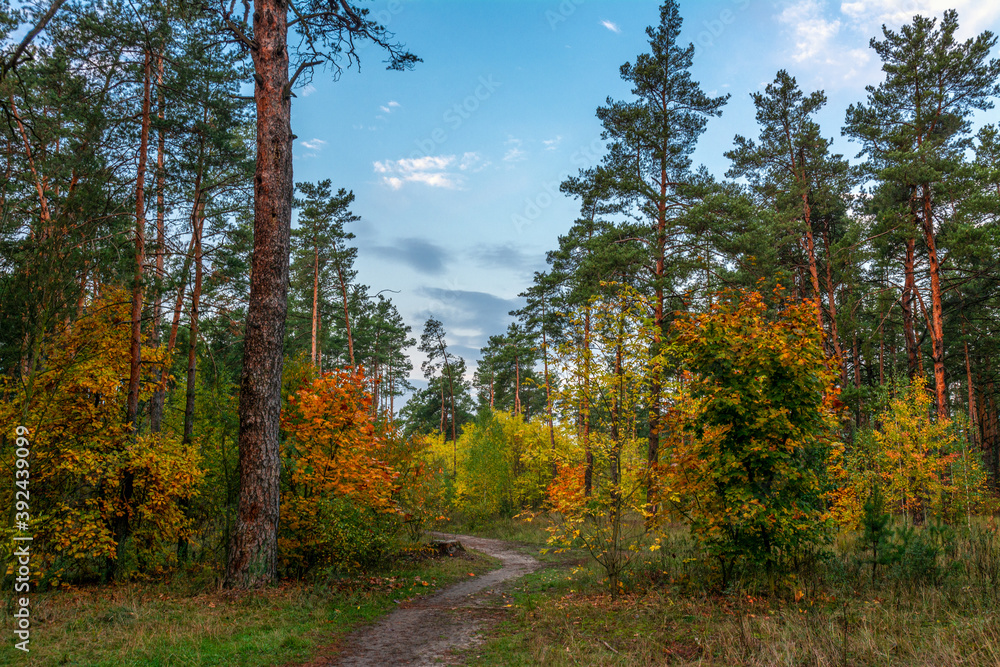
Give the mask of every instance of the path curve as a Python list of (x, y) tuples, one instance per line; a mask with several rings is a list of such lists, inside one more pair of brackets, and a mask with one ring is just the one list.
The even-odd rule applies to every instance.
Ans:
[(491, 609), (499, 606), (500, 596), (499, 585), (539, 569), (541, 564), (535, 559), (518, 551), (509, 543), (498, 540), (440, 533), (430, 533), (437, 539), (458, 539), (465, 548), (482, 552), (503, 561), (501, 568), (450, 586), (433, 596), (421, 597), (389, 614), (373, 626), (355, 632), (346, 639), (341, 654), (326, 664), (347, 667), (401, 665), (416, 667), (442, 664), (453, 650), (471, 647), (483, 640), (477, 633)]

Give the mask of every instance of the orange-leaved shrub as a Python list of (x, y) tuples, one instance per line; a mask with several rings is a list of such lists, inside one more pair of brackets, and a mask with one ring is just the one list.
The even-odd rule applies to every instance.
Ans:
[(380, 559), (389, 550), (397, 524), (397, 505), (394, 499), (398, 475), (389, 458), (394, 454), (391, 434), (385, 424), (377, 424), (371, 412), (371, 398), (367, 391), (363, 369), (344, 369), (325, 373), (308, 381), (290, 396), (281, 419), (285, 439), (283, 445), (283, 471), (279, 544), (282, 565), (287, 572), (301, 575), (318, 566), (347, 570), (358, 568)]

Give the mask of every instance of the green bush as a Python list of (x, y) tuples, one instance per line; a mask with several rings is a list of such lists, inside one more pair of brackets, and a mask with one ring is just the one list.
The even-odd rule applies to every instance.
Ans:
[(349, 572), (365, 568), (381, 562), (392, 553), (399, 524), (395, 516), (353, 503), (348, 498), (323, 498), (316, 500), (317, 523), (321, 529), (308, 540), (290, 540), (285, 544), (296, 544), (294, 554), (288, 559), (295, 571), (287, 573), (302, 576), (318, 567), (329, 572)]

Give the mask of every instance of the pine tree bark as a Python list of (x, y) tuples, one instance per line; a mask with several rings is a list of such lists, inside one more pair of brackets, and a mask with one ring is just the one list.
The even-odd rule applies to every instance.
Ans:
[(341, 289), (344, 314), (344, 318), (350, 363), (353, 368), (355, 364), (353, 341), (348, 304), (348, 297), (345, 277), (342, 268), (338, 262), (338, 277)]
[[(165, 276), (164, 268), (165, 246), (165, 173), (164, 169), (165, 153), (165, 132), (161, 126), (158, 131), (156, 183), (156, 208), (157, 212), (156, 223), (157, 238), (155, 264), (156, 278), (157, 282), (154, 303), (152, 326), (152, 337), (155, 345), (160, 346), (162, 342), (161, 331), (163, 298), (162, 283)], [(157, 371), (161, 386), (154, 392), (150, 405), (150, 430), (154, 433), (161, 432), (165, 398), (165, 388), (162, 384), (162, 379), (167, 370), (162, 367)], [(163, 121), (164, 115), (165, 97), (163, 91), (164, 63), (163, 56), (158, 56), (157, 62), (158, 109), (157, 114), (158, 120)]]
[(284, 336), (288, 294), (291, 209), (293, 191), (292, 142), (287, 37), (287, 3), (280, 0), (255, 0), (253, 18), (257, 154), (254, 184), (254, 243), (239, 402), (239, 456), (240, 490), (234, 531), (227, 559), (226, 587), (244, 589), (270, 584), (276, 578), (280, 464), (279, 427)]
[(928, 249), (928, 263), (931, 291), (931, 309), (930, 318), (931, 322), (932, 358), (935, 382), (935, 389), (937, 408), (937, 416), (940, 421), (948, 418), (947, 388), (945, 379), (942, 302), (942, 294), (940, 278), (940, 264), (937, 253), (932, 211), (932, 201), (930, 185), (926, 183), (922, 187), (922, 201), (923, 207), (922, 224), (925, 242)]
[(968, 340), (964, 341), (964, 348), (968, 399), (969, 431), (971, 444), (975, 445), (977, 440), (977, 418), (975, 396), (969, 352)]
[(515, 352), (515, 380), (514, 391), (515, 395), (514, 406), (514, 415), (520, 415), (521, 411), (520, 390), (520, 379), (519, 356)]
[[(661, 159), (660, 179), (659, 183), (660, 195), (657, 205), (656, 255), (654, 269), (655, 290), (653, 323), (653, 338), (651, 356), (653, 359), (660, 353), (664, 320), (664, 306), (665, 298), (663, 284), (665, 277), (666, 223), (666, 205), (667, 185), (666, 154)], [(651, 361), (649, 370), (650, 376), (649, 431), (647, 449), (647, 498), (646, 511), (650, 518), (657, 512), (657, 487), (656, 470), (659, 458), (660, 432), (660, 404), (662, 389), (659, 370), (655, 363)], [(667, 107), (664, 93), (663, 109), (665, 113)]]
[(311, 343), (311, 360), (313, 365), (316, 366), (318, 362), (318, 352), (317, 348), (318, 334), (318, 308), (319, 286), (319, 253), (318, 240), (314, 238), (314, 244), (313, 271), (314, 275), (313, 288), (312, 320)]
[[(196, 380), (197, 344), (199, 332), (200, 299), (202, 290), (203, 268), (202, 236), (204, 221), (204, 204), (203, 193), (196, 191), (196, 213), (193, 231), (195, 262), (195, 277), (192, 291), (186, 381), (185, 407), (182, 442), (186, 447), (193, 443), (193, 431), (196, 390)], [(177, 550), (178, 561), (185, 564), (188, 558), (189, 544), (185, 536), (178, 537)], [(185, 518), (189, 515), (191, 506), (189, 497), (179, 503)]]
[(195, 260), (195, 276), (192, 292), (186, 377), (185, 407), (182, 442), (186, 445), (191, 445), (193, 438), (194, 411), (196, 392), (196, 363), (197, 341), (199, 333), (199, 314), (203, 274), (202, 249), (202, 234), (204, 218), (204, 202), (201, 198), (201, 193), (197, 193), (198, 198), (196, 205), (196, 215), (193, 232)]
[(917, 374), (920, 363), (920, 354), (915, 333), (913, 309), (914, 295), (916, 289), (914, 265), (915, 261), (915, 240), (911, 235), (906, 242), (906, 251), (904, 263), (904, 284), (901, 297), (901, 304), (902, 320), (907, 351), (909, 377), (913, 378)]
[(584, 370), (583, 395), (581, 403), (581, 439), (585, 453), (584, 488), (585, 496), (590, 497), (592, 492), (594, 459), (590, 441), (590, 407), (589, 403), (590, 381), (590, 306), (586, 305), (584, 315), (584, 338), (583, 343), (584, 363)]
[[(828, 300), (828, 309), (830, 321), (830, 335), (835, 359), (840, 368), (842, 387), (847, 387), (847, 373), (844, 361), (844, 354), (840, 339), (837, 318), (836, 290), (832, 276), (832, 255), (829, 232), (829, 220), (826, 218), (823, 231), (823, 238), (827, 256), (825, 272)], [(817, 291), (817, 305), (819, 302), (819, 295)]]
[[(141, 332), (143, 293), (143, 278), (145, 259), (145, 206), (144, 193), (150, 122), (151, 96), (151, 54), (147, 51), (144, 57), (144, 90), (141, 116), (140, 141), (135, 192), (136, 205), (135, 214), (135, 231), (136, 259), (131, 301), (130, 368), (125, 420), (130, 439), (137, 437), (141, 363)], [(119, 494), (117, 511), (112, 523), (112, 532), (116, 547), (116, 555), (108, 564), (110, 578), (117, 578), (121, 573), (126, 543), (131, 531), (130, 507), (134, 491), (134, 475), (130, 467), (126, 465), (119, 481)]]
[[(551, 386), (549, 372), (547, 345), (547, 336), (545, 328), (545, 323), (546, 315), (543, 301), (542, 319), (543, 321), (541, 329), (542, 337), (543, 370), (546, 393), (546, 409), (549, 432), (550, 447), (552, 455), (551, 474), (554, 479), (557, 473), (556, 452), (556, 444), (554, 434), (553, 415), (551, 395)], [(491, 408), (492, 406), (492, 388), (491, 390)]]

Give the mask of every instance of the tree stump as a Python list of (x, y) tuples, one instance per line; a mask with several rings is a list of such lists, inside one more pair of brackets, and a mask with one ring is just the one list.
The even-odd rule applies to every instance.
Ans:
[(460, 552), (464, 553), (465, 549), (458, 540), (432, 540), (428, 545), (437, 551), (436, 552), (443, 556), (455, 556)]

